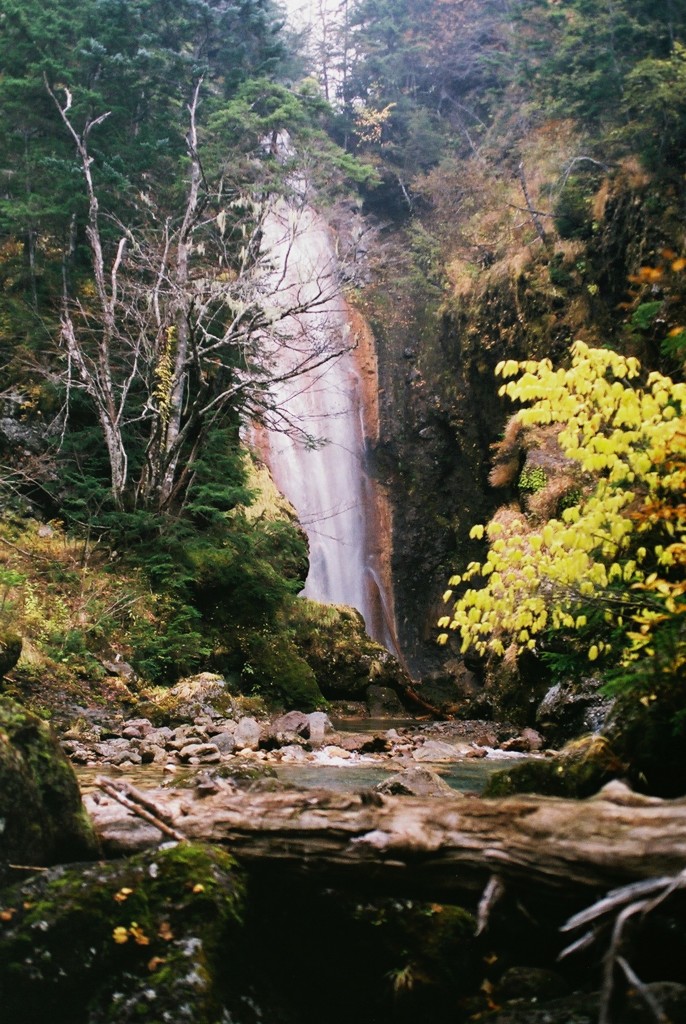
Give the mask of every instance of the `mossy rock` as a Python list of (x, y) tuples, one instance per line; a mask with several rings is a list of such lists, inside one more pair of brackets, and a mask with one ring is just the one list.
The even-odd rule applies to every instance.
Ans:
[(72, 767), (47, 725), (9, 697), (1, 697), (0, 703), (0, 861), (30, 865), (47, 865), (70, 860), (89, 859), (97, 855), (97, 843), (91, 826), (82, 806), (78, 783)]
[(306, 599), (299, 599), (286, 605), (284, 618), (294, 635), (294, 646), (313, 671), (321, 691), (327, 699), (365, 700), (369, 685), (386, 686), (403, 693), (409, 683), (408, 677), (398, 662), (386, 649), (367, 635), (362, 615), (353, 608), (341, 605), (326, 605)]
[(314, 672), (308, 663), (299, 652), (288, 633), (265, 628), (261, 630), (246, 631), (241, 637), (241, 645), (244, 662), (242, 673), (242, 682), (245, 687), (259, 694), (272, 704), (308, 712), (324, 707), (326, 703)]
[(133, 1021), (214, 1024), (225, 1017), (224, 987), (240, 988), (230, 967), (239, 934), (243, 902), (243, 885), (232, 858), (220, 849), (183, 843), (121, 861), (54, 869), (2, 893), (3, 924), (0, 929), (0, 1002), (7, 1020), (46, 1024), (128, 1024)]
[(21, 637), (12, 631), (11, 630), (0, 630), (0, 677), (3, 677), (15, 667), (21, 655), (23, 643)]
[(485, 797), (500, 797), (520, 793), (534, 793), (549, 796), (583, 799), (596, 793), (605, 783), (625, 773), (627, 767), (616, 755), (605, 737), (598, 735), (591, 735), (573, 741), (566, 745), (556, 757), (530, 761), (516, 765), (504, 771), (495, 772), (489, 779), (484, 792)]
[(138, 712), (148, 717), (156, 725), (174, 725), (192, 720), (201, 715), (225, 717), (233, 717), (236, 696), (239, 692), (236, 686), (222, 676), (208, 672), (202, 672), (181, 680), (172, 687), (151, 687), (143, 692), (144, 702), (139, 705)]

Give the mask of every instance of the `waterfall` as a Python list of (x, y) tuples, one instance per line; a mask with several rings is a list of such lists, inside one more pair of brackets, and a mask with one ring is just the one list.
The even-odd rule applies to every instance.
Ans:
[[(308, 205), (279, 200), (272, 206), (263, 226), (262, 250), (270, 262), (270, 304), (278, 310), (300, 310), (277, 324), (281, 350), (274, 355), (283, 379), (270, 387), (281, 428), (260, 431), (258, 445), (277, 485), (295, 507), (310, 542), (310, 569), (303, 594), (321, 602), (351, 605), (362, 613), (369, 634), (397, 655), (389, 569), (390, 517), (381, 489), (367, 472), (365, 448), (375, 429), (376, 371), (371, 333), (345, 299), (339, 280), (339, 267), (333, 237), (325, 220)], [(312, 445), (312, 438), (326, 439), (323, 445)], [(291, 375), (290, 368), (298, 366), (298, 374)]]

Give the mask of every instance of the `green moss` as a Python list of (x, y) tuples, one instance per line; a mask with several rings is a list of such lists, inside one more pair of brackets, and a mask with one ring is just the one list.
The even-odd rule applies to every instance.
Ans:
[(309, 664), (298, 651), (291, 638), (290, 632), (265, 628), (261, 630), (245, 630), (240, 635), (240, 645), (244, 661), (241, 678), (245, 688), (262, 696), (270, 702), (280, 704), (287, 708), (309, 711), (325, 706), (325, 700), (319, 688), (315, 674)]
[(595, 735), (583, 737), (566, 745), (557, 757), (532, 761), (517, 765), (507, 770), (494, 773), (489, 780), (483, 795), (489, 797), (500, 797), (520, 793), (537, 793), (542, 795), (581, 799), (592, 795), (606, 783), (624, 772), (625, 766), (616, 755), (604, 737)]
[(0, 676), (3, 676), (14, 668), (20, 657), (22, 649), (22, 638), (12, 630), (2, 629), (0, 632)]
[(363, 618), (355, 609), (340, 605), (325, 605), (307, 599), (299, 599), (284, 606), (283, 619), (291, 629), (296, 649), (313, 671), (322, 692), (327, 699), (364, 699), (370, 684), (389, 686), (402, 692), (407, 681), (402, 669), (385, 648), (370, 638), (365, 629)]
[(9, 920), (0, 936), (0, 999), (8, 1019), (38, 1022), (59, 1020), (113, 1022), (174, 1020), (213, 1024), (220, 1016), (223, 997), (219, 976), (226, 971), (241, 925), (243, 888), (231, 857), (222, 850), (185, 843), (120, 862), (58, 869), (2, 894), (2, 905)]
[(96, 854), (97, 846), (93, 832), (82, 806), (79, 788), (73, 769), (50, 731), (48, 726), (7, 696), (0, 699), (0, 819), (4, 822), (0, 837), (0, 860), (29, 864), (48, 864), (71, 859), (86, 859)]
[(548, 478), (544, 469), (538, 465), (534, 467), (525, 467), (519, 477), (518, 485), (520, 490), (535, 493), (543, 489), (548, 484)]

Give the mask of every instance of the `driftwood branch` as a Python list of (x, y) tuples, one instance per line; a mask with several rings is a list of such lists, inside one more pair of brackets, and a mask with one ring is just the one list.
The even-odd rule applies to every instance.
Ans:
[[(526, 795), (495, 800), (459, 795), (428, 800), (410, 797), (382, 797), (374, 792), (347, 794), (316, 791), (243, 792), (226, 786), (208, 797), (192, 790), (151, 790), (146, 793), (148, 810), (183, 837), (225, 845), (245, 865), (317, 874), (331, 884), (373, 885), (376, 889), (446, 902), (480, 893), (494, 874), (509, 888), (544, 897), (554, 891), (579, 901), (594, 899), (612, 887), (680, 873), (686, 864), (686, 800), (666, 801), (636, 795), (620, 783), (612, 783), (588, 801), (575, 801)], [(106, 799), (85, 798), (106, 853), (128, 852), (161, 842), (163, 834)]]
[(115, 783), (105, 777), (98, 777), (95, 784), (105, 793), (116, 801), (123, 807), (152, 826), (164, 835), (177, 841), (183, 841), (186, 837), (171, 826), (168, 821), (164, 820), (164, 812), (159, 810), (157, 806), (137, 790), (127, 784)]

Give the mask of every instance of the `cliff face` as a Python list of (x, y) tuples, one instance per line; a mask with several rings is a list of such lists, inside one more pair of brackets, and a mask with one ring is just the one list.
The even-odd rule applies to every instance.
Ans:
[[(656, 329), (634, 330), (631, 317), (645, 293), (627, 303), (628, 277), (642, 266), (660, 266), (665, 249), (681, 250), (683, 197), (675, 191), (665, 204), (658, 185), (631, 171), (604, 181), (594, 200), (594, 223), (585, 240), (551, 237), (550, 247), (530, 245), (495, 264), (478, 268), (468, 281), (456, 280), (434, 268), (419, 270), (408, 254), (407, 228), (395, 230), (377, 264), (374, 284), (365, 293), (365, 310), (374, 329), (378, 347), (381, 419), (380, 438), (374, 454), (377, 475), (387, 484), (393, 507), (393, 577), (400, 644), (411, 670), (420, 677), (471, 684), (459, 654), (435, 646), (435, 621), (445, 611), (441, 596), (451, 575), (481, 553), (481, 543), (468, 539), (471, 525), (487, 521), (497, 506), (519, 497), (516, 484), (496, 490), (488, 482), (491, 446), (498, 440), (511, 410), (507, 401), (498, 397), (494, 369), (501, 359), (563, 359), (572, 339), (579, 338), (599, 345), (611, 340), (654, 366), (660, 360)], [(672, 315), (683, 299), (663, 282), (647, 291), (672, 303)]]

